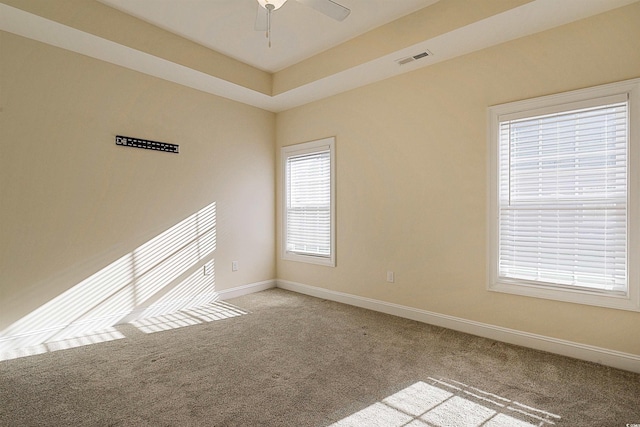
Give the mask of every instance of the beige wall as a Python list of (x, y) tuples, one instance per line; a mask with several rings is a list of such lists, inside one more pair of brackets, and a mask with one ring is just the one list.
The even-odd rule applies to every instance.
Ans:
[[(508, 328), (640, 355), (640, 313), (551, 301), (486, 291), (487, 106), (632, 78), (640, 77), (640, 3), (630, 6), (426, 68), (278, 114), (277, 119), (277, 144), (283, 146), (335, 135), (337, 160), (337, 267), (331, 268), (277, 260), (277, 275), (281, 279), (352, 294)], [(395, 284), (386, 283), (386, 270), (395, 270)]]
[[(215, 259), (215, 287), (219, 290), (275, 278), (274, 251), (274, 114), (0, 31), (2, 53), (0, 107), (1, 150), (0, 157), (0, 271), (0, 331), (119, 259), (204, 207), (216, 203), (216, 250), (206, 258)], [(115, 134), (180, 144), (180, 155), (115, 146)], [(93, 304), (85, 295), (72, 305)], [(231, 260), (239, 261), (240, 271), (231, 273)], [(189, 274), (196, 264), (182, 266)]]
[[(0, 154), (0, 334), (21, 319), (24, 333), (37, 309), (94, 276), (191, 215), (214, 203), (216, 208), (216, 250), (186, 269), (189, 274), (211, 258), (215, 261), (215, 286), (217, 290), (278, 278), (523, 331), (640, 355), (639, 313), (487, 292), (485, 283), (486, 209), (486, 109), (491, 105), (627, 79), (640, 76), (640, 3), (426, 68), (275, 115), (70, 52), (1, 32)], [(275, 254), (276, 226), (281, 204), (274, 197), (274, 181), (279, 184), (278, 147), (336, 135), (337, 159), (337, 268), (331, 268), (283, 261)], [(179, 155), (115, 146), (116, 133), (181, 144)], [(83, 294), (71, 302), (75, 308), (87, 306), (90, 295)], [(385, 271), (395, 270), (396, 283), (387, 284)], [(229, 271), (232, 259), (240, 262), (239, 272)], [(39, 327), (46, 326), (47, 317), (41, 317)]]

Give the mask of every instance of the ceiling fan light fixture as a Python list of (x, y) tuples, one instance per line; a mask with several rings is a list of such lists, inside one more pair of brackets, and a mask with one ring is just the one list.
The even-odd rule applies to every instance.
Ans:
[(257, 0), (261, 7), (268, 9), (267, 5), (269, 5), (274, 6), (272, 10), (276, 10), (280, 8), (287, 0)]
[(257, 0), (259, 4), (262, 8), (266, 9), (267, 15), (267, 23), (266, 36), (268, 40), (268, 46), (271, 47), (271, 13), (276, 10), (280, 8), (287, 0)]
[[(257, 10), (255, 30), (266, 31), (266, 35), (269, 47), (271, 47), (271, 13), (283, 6), (287, 0), (257, 0), (258, 4)], [(343, 21), (350, 13), (350, 9), (343, 6), (332, 0), (296, 0), (300, 3), (309, 6), (325, 15), (338, 21)]]

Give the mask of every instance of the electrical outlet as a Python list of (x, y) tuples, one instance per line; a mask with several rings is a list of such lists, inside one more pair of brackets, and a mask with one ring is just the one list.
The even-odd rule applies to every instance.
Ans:
[(394, 272), (392, 271), (387, 271), (387, 282), (392, 283), (394, 283)]
[(213, 273), (213, 263), (211, 262), (209, 262), (204, 265), (204, 275), (207, 276), (212, 275)]
[(238, 261), (232, 261), (232, 271), (238, 271)]

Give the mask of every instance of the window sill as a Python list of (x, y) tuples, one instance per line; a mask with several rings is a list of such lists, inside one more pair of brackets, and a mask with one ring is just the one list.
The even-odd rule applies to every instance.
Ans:
[(331, 267), (335, 267), (335, 259), (332, 257), (323, 257), (308, 255), (304, 255), (296, 253), (288, 252), (284, 252), (282, 258), (283, 260), (299, 262), (326, 266)]
[(632, 311), (640, 311), (640, 300), (639, 295), (607, 293), (603, 291), (578, 289), (554, 288), (550, 286), (538, 285), (526, 283), (520, 283), (516, 281), (494, 281), (488, 285), (488, 290), (491, 291), (552, 300), (617, 309)]

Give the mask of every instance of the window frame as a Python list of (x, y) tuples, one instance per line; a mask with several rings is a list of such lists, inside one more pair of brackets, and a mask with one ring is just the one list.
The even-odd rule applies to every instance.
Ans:
[[(633, 311), (640, 311), (640, 78), (557, 94), (497, 105), (488, 108), (488, 160), (487, 251), (487, 290), (492, 291), (553, 300)], [(522, 280), (502, 278), (498, 274), (499, 252), (499, 157), (500, 153), (499, 132), (501, 119), (508, 116), (533, 117), (546, 109), (556, 111), (570, 111), (578, 103), (588, 103), (596, 99), (614, 96), (626, 93), (628, 100), (628, 135), (627, 198), (627, 289), (625, 294), (580, 288), (573, 288), (561, 285), (543, 285)]]
[[(328, 137), (321, 139), (282, 147), (281, 149), (282, 205), (282, 215), (281, 222), (282, 226), (281, 239), (281, 257), (285, 260), (308, 263), (332, 267), (336, 267), (336, 240), (335, 236), (336, 224), (336, 210), (335, 195), (336, 191), (335, 168), (335, 137)], [(330, 156), (330, 254), (328, 257), (305, 254), (289, 251), (287, 250), (288, 218), (287, 211), (288, 187), (287, 164), (287, 158), (325, 151), (328, 149)]]

